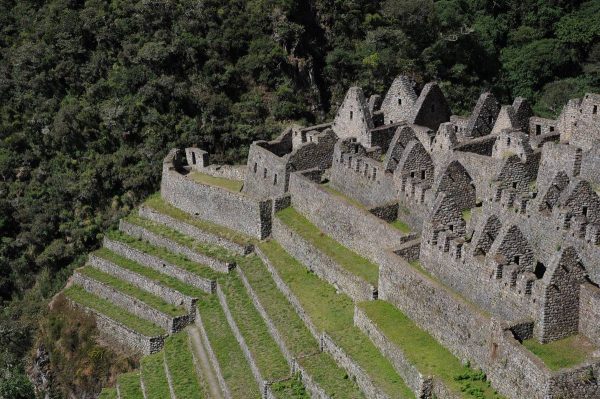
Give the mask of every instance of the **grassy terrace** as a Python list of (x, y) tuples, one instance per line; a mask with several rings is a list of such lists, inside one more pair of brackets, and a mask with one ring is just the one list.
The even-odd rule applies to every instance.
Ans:
[(160, 399), (169, 398), (170, 396), (169, 388), (164, 366), (164, 352), (160, 352), (152, 355), (146, 356), (141, 360), (141, 372), (145, 387), (145, 391), (147, 395), (147, 399)]
[(201, 265), (186, 258), (185, 256), (173, 253), (164, 248), (155, 246), (147, 242), (128, 235), (118, 231), (112, 231), (106, 234), (107, 237), (113, 240), (121, 242), (133, 248), (150, 255), (154, 256), (194, 274), (207, 279), (215, 280), (219, 274), (207, 266)]
[(289, 367), (279, 348), (274, 340), (271, 336), (264, 321), (254, 306), (243, 285), (237, 273), (233, 273), (221, 279), (220, 285), (225, 294), (231, 313), (251, 352), (263, 377), (267, 380), (278, 380), (289, 376)]
[(250, 257), (244, 262), (240, 262), (238, 267), (241, 267), (265, 310), (281, 334), (286, 346), (293, 356), (300, 358), (300, 363), (323, 389), (332, 397), (339, 398), (362, 398), (362, 394), (354, 382), (347, 378), (346, 372), (338, 366), (328, 354), (319, 353), (318, 344), (284, 295), (279, 291), (266, 267), (256, 257)]
[(276, 215), (282, 222), (292, 229), (312, 245), (318, 249), (348, 271), (370, 283), (377, 287), (379, 270), (378, 266), (356, 253), (340, 244), (322, 232), (314, 225), (303, 216), (291, 207), (289, 207), (278, 212)]
[(311, 399), (311, 398), (304, 386), (299, 376), (294, 376), (296, 377), (286, 380), (278, 382), (271, 385), (271, 390), (277, 398)]
[(225, 315), (219, 304), (218, 299), (214, 296), (208, 296), (205, 300), (201, 301), (198, 306), (208, 337), (233, 398), (238, 399), (245, 399), (251, 397), (260, 397), (258, 386), (242, 351), (226, 320)]
[[(457, 393), (462, 392), (464, 397), (500, 398), (483, 378), (480, 374), (461, 364), (460, 360), (454, 356), (425, 331), (416, 326), (409, 318), (389, 303), (382, 301), (360, 302), (359, 307), (364, 310), (370, 320), (374, 322), (382, 333), (392, 342), (402, 349), (409, 361), (417, 367), (422, 374), (437, 376), (451, 389)], [(474, 396), (480, 394), (484, 396)]]
[(142, 227), (151, 232), (172, 240), (191, 249), (199, 253), (223, 262), (235, 262), (235, 256), (221, 246), (200, 242), (186, 235), (161, 224), (145, 219), (133, 214), (131, 214), (123, 219), (131, 223)]
[(584, 338), (578, 335), (575, 335), (570, 337), (544, 344), (540, 343), (534, 339), (524, 340), (523, 345), (538, 357), (552, 370), (557, 370), (574, 366), (580, 364), (586, 360), (588, 354), (598, 349)]
[(187, 313), (184, 308), (170, 304), (161, 298), (139, 288), (116, 277), (89, 266), (86, 266), (76, 270), (80, 273), (99, 282), (101, 282), (121, 292), (137, 299), (153, 308), (173, 317), (181, 316)]
[(410, 226), (406, 223), (399, 219), (398, 219), (388, 224), (405, 234), (409, 234), (411, 231), (411, 230)]
[(180, 280), (171, 276), (164, 274), (119, 255), (106, 248), (102, 248), (92, 253), (95, 255), (110, 262), (111, 262), (122, 268), (146, 277), (162, 285), (192, 297), (198, 297), (203, 295), (203, 291), (184, 283)]
[(166, 332), (161, 328), (118, 307), (106, 300), (86, 291), (81, 286), (73, 285), (62, 292), (66, 297), (81, 305), (88, 307), (144, 335), (149, 337), (162, 335)]
[(104, 388), (101, 392), (98, 398), (99, 399), (117, 399), (117, 393), (116, 388)]
[(144, 399), (143, 393), (141, 387), (140, 380), (140, 376), (139, 372), (133, 372), (129, 373), (123, 374), (118, 377), (118, 382), (120, 397), (120, 399)]
[(277, 243), (271, 241), (260, 244), (260, 248), (264, 251), (284, 281), (297, 297), (317, 328), (330, 334), (336, 343), (366, 371), (373, 382), (391, 397), (396, 398), (414, 398), (412, 391), (406, 386), (391, 364), (379, 351), (363, 333), (353, 326), (353, 304), (350, 298), (345, 295), (336, 293), (333, 287), (310, 272), (281, 248)]
[(173, 389), (177, 398), (184, 399), (194, 399), (206, 397), (200, 384), (193, 361), (187, 335), (184, 331), (171, 336), (165, 340), (164, 356), (172, 378)]
[(207, 174), (195, 171), (192, 171), (188, 176), (194, 181), (199, 183), (221, 188), (225, 189), (232, 192), (240, 192), (243, 186), (243, 181), (233, 180), (228, 179), (219, 177), (215, 177)]
[(148, 198), (144, 203), (144, 205), (156, 211), (173, 218), (189, 224), (203, 231), (223, 238), (238, 244), (241, 245), (246, 245), (254, 242), (254, 239), (246, 235), (225, 227), (193, 216), (167, 203), (161, 198), (159, 193), (156, 193)]

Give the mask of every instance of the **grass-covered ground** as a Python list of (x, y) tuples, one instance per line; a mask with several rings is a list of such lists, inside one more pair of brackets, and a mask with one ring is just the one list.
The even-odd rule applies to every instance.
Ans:
[(134, 372), (123, 374), (118, 377), (118, 382), (120, 397), (120, 399), (144, 399), (143, 393), (141, 388), (140, 379), (140, 375), (138, 371)]
[(228, 179), (219, 177), (215, 177), (207, 174), (196, 171), (192, 171), (189, 175), (190, 178), (196, 182), (217, 187), (225, 189), (234, 192), (240, 192), (243, 186), (243, 181), (233, 180)]
[(336, 343), (366, 371), (373, 382), (391, 397), (398, 398), (414, 398), (414, 394), (404, 383), (391, 364), (361, 331), (353, 326), (353, 313), (354, 305), (350, 298), (343, 294), (337, 294), (333, 286), (320, 279), (288, 254), (276, 242), (270, 241), (260, 244), (260, 248), (264, 251), (284, 281), (297, 297), (317, 328), (330, 334)]
[(264, 321), (254, 306), (243, 285), (237, 273), (233, 273), (220, 279), (220, 286), (224, 293), (232, 315), (255, 360), (263, 378), (270, 381), (285, 378), (289, 376), (289, 367), (284, 357), (276, 343), (270, 334)]
[(301, 380), (299, 375), (293, 376), (293, 378), (275, 383), (271, 385), (271, 390), (276, 397), (284, 399), (288, 398), (301, 399), (310, 399), (311, 397), (304, 386)]
[(197, 375), (192, 356), (187, 334), (184, 332), (180, 332), (171, 336), (165, 340), (164, 354), (166, 363), (171, 374), (173, 389), (177, 398), (186, 399), (200, 399), (206, 397)]
[(199, 229), (241, 245), (245, 245), (255, 241), (251, 237), (223, 226), (207, 221), (191, 215), (167, 203), (161, 198), (159, 193), (156, 193), (148, 198), (144, 203), (144, 205), (166, 215), (194, 226)]
[(202, 291), (194, 287), (184, 283), (180, 280), (176, 278), (159, 272), (154, 269), (144, 266), (136, 262), (121, 256), (113, 252), (106, 248), (102, 248), (92, 253), (95, 255), (111, 262), (122, 268), (141, 275), (162, 285), (192, 297), (198, 297), (202, 295)]
[(235, 257), (231, 252), (220, 246), (206, 243), (198, 241), (186, 235), (166, 226), (140, 217), (134, 214), (131, 214), (124, 219), (133, 224), (143, 227), (149, 231), (174, 241), (189, 248), (194, 251), (223, 262), (235, 262)]
[(333, 398), (363, 398), (362, 393), (356, 385), (328, 354), (319, 352), (318, 344), (285, 296), (280, 292), (265, 265), (258, 259), (250, 256), (247, 261), (239, 264), (260, 301), (265, 310), (281, 335), (287, 348), (296, 358), (300, 358), (299, 362), (323, 389)]
[(534, 339), (530, 339), (523, 341), (523, 345), (538, 357), (552, 370), (557, 370), (574, 366), (582, 363), (586, 358), (588, 354), (597, 349), (587, 340), (579, 335), (575, 335), (570, 337), (544, 344)]
[(198, 275), (200, 277), (212, 280), (216, 279), (219, 274), (207, 266), (194, 262), (182, 255), (171, 252), (164, 248), (155, 246), (147, 242), (128, 235), (120, 231), (111, 231), (105, 235), (112, 240), (119, 241), (133, 248), (161, 259), (191, 273)]
[(163, 329), (120, 308), (108, 301), (86, 291), (81, 286), (73, 285), (63, 291), (64, 295), (75, 302), (92, 309), (144, 335), (149, 337), (162, 335), (166, 332)]
[[(392, 342), (402, 350), (409, 361), (424, 375), (431, 375), (439, 377), (448, 387), (456, 392), (461, 392), (465, 398), (474, 397), (479, 393), (485, 398), (494, 398), (498, 397), (487, 381), (480, 377), (478, 373), (465, 366), (451, 353), (426, 332), (418, 327), (406, 316), (391, 304), (387, 302), (378, 300), (378, 301), (363, 302), (358, 305), (377, 326), (380, 331)], [(467, 378), (471, 375), (478, 378)]]
[(253, 376), (249, 366), (239, 345), (235, 337), (230, 329), (223, 311), (219, 304), (218, 299), (214, 296), (210, 296), (199, 303), (198, 308), (210, 342), (222, 371), (225, 380), (234, 399), (244, 399), (260, 396), (258, 386)]
[(170, 397), (170, 392), (164, 366), (164, 354), (162, 351), (145, 357), (141, 360), (141, 372), (144, 383), (147, 399), (162, 399)]
[(398, 219), (388, 224), (405, 234), (409, 234), (411, 231), (411, 229), (409, 225), (403, 221), (399, 219)]
[(103, 283), (146, 304), (151, 307), (173, 317), (181, 316), (187, 313), (183, 307), (173, 305), (161, 298), (127, 282), (90, 266), (86, 266), (76, 270), (81, 274)]
[(117, 399), (117, 393), (116, 388), (103, 388), (98, 398), (99, 399)]
[(378, 281), (379, 270), (378, 266), (351, 250), (343, 246), (320, 230), (306, 218), (291, 207), (278, 211), (276, 215), (282, 222), (292, 229), (311, 244), (348, 271), (370, 283), (377, 287)]

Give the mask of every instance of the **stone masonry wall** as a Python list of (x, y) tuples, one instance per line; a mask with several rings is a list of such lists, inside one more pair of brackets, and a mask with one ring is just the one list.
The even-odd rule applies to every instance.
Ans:
[(141, 206), (139, 209), (139, 215), (144, 218), (167, 226), (201, 242), (217, 245), (233, 252), (243, 255), (252, 252), (252, 245), (249, 244), (244, 246), (216, 235), (209, 233), (194, 226), (176, 219), (145, 206)]
[(432, 379), (423, 375), (418, 370), (406, 357), (400, 348), (389, 340), (368, 317), (363, 310), (355, 305), (354, 316), (354, 325), (366, 334), (374, 344), (391, 363), (409, 388), (416, 394), (418, 398), (430, 398)]
[(158, 271), (180, 280), (186, 284), (191, 285), (208, 293), (214, 293), (216, 286), (216, 282), (211, 280), (205, 279), (193, 273), (187, 271), (179, 267), (166, 262), (161, 259), (137, 250), (121, 242), (112, 240), (105, 237), (103, 244), (106, 248), (122, 256)]
[(144, 276), (121, 267), (107, 260), (91, 254), (88, 258), (88, 263), (95, 268), (119, 278), (132, 284), (161, 298), (172, 305), (179, 306), (183, 306), (191, 312), (194, 309), (197, 299), (160, 284)]
[(372, 299), (376, 288), (360, 278), (346, 270), (330, 258), (324, 254), (275, 217), (273, 223), (273, 237), (289, 254), (295, 258), (321, 278), (348, 295), (355, 301), (364, 301)]
[(383, 243), (387, 246), (394, 248), (413, 238), (413, 236), (404, 234), (398, 230), (366, 211), (355, 207), (328, 193), (316, 184), (311, 182), (299, 173), (293, 173), (290, 177), (290, 192), (292, 196), (292, 205), (307, 218), (324, 232), (342, 244), (373, 260), (378, 247)]
[(169, 332), (177, 332), (184, 328), (189, 322), (189, 315), (172, 317), (158, 310), (153, 308), (139, 300), (123, 293), (103, 283), (88, 277), (76, 271), (72, 277), (73, 282), (81, 286), (87, 291), (97, 295), (111, 302), (117, 306), (139, 317), (149, 321), (163, 328)]
[(83, 310), (85, 312), (94, 315), (96, 322), (96, 327), (100, 333), (109, 339), (113, 339), (118, 337), (120, 343), (127, 347), (144, 355), (148, 355), (160, 351), (164, 344), (164, 336), (148, 337), (143, 335), (116, 321), (94, 310), (70, 301), (72, 305)]
[(579, 296), (579, 301), (580, 305), (579, 314), (579, 332), (593, 341), (596, 345), (600, 345), (600, 326), (597, 322), (600, 318), (600, 288), (588, 283), (581, 285)]
[(174, 206), (191, 214), (198, 216), (203, 219), (216, 223), (261, 239), (269, 235), (270, 231), (270, 218), (271, 200), (257, 200), (247, 195), (231, 192), (221, 188), (200, 184), (177, 172), (167, 158), (164, 163), (161, 184), (161, 197)]
[(198, 253), (183, 245), (179, 244), (174, 241), (149, 231), (143, 227), (121, 220), (119, 224), (119, 229), (123, 232), (137, 238), (150, 242), (151, 244), (165, 248), (173, 252), (181, 254), (193, 261), (207, 266), (216, 271), (226, 273), (236, 265), (223, 262), (218, 260)]

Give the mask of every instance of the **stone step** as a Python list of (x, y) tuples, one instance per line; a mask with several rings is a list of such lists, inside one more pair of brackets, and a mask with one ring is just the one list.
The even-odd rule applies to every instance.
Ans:
[(101, 334), (109, 339), (116, 340), (124, 346), (144, 354), (154, 353), (162, 349), (165, 332), (165, 330), (154, 324), (133, 314), (122, 308), (117, 306), (103, 298), (88, 292), (82, 286), (74, 285), (70, 281), (69, 286), (62, 292), (70, 302), (95, 316), (97, 328)]
[(398, 374), (388, 359), (384, 357), (366, 335), (353, 325), (354, 304), (348, 296), (336, 293), (334, 287), (310, 273), (306, 272), (305, 267), (289, 255), (275, 242), (260, 243), (258, 248), (267, 258), (265, 262), (283, 294), (289, 298), (292, 297), (297, 304), (294, 309), (308, 324), (312, 324), (320, 335), (314, 337), (319, 340), (324, 351), (328, 352), (336, 361), (355, 380), (367, 398), (415, 398), (414, 394)]
[(194, 363), (191, 346), (188, 340), (187, 333), (181, 332), (171, 336), (165, 340), (164, 355), (164, 367), (169, 389), (173, 398), (207, 398), (201, 379), (203, 377), (197, 373)]
[(183, 256), (171, 252), (161, 247), (154, 246), (149, 243), (123, 233), (119, 231), (109, 233), (103, 240), (104, 247), (119, 255), (159, 272), (168, 275), (181, 281), (186, 284), (199, 289), (207, 293), (214, 293), (216, 288), (216, 281), (217, 273), (205, 266), (195, 262), (191, 261)]
[(127, 282), (158, 297), (162, 298), (166, 302), (176, 306), (182, 306), (187, 309), (188, 313), (193, 315), (196, 302), (204, 293), (196, 288), (189, 286), (177, 279), (160, 273), (114, 253), (107, 249), (103, 248), (89, 255), (88, 260), (89, 265), (115, 277)]
[(117, 390), (119, 399), (144, 399), (143, 391), (142, 391), (140, 379), (140, 375), (139, 371), (138, 371), (128, 373), (119, 375), (117, 379)]
[(161, 199), (160, 196), (151, 196), (140, 208), (138, 213), (140, 217), (165, 225), (199, 241), (221, 246), (237, 254), (246, 254), (252, 252), (254, 239), (244, 234), (199, 218), (197, 216), (189, 214), (175, 207)]
[(140, 318), (147, 320), (163, 328), (169, 332), (177, 332), (189, 324), (191, 318), (184, 308), (167, 303), (163, 299), (115, 277), (89, 266), (75, 270), (72, 279), (74, 283), (81, 286), (87, 291), (105, 299), (115, 305), (124, 309)]
[(134, 215), (131, 215), (126, 218), (121, 220), (119, 226), (119, 230), (134, 237), (148, 242), (155, 246), (165, 248), (170, 251), (184, 256), (193, 261), (207, 266), (218, 272), (226, 273), (235, 267), (235, 259), (230, 252), (219, 246), (199, 242), (179, 232), (168, 227)]

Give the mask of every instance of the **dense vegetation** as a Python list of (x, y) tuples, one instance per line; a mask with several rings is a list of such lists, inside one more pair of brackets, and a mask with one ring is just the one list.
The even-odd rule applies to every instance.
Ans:
[(197, 144), (216, 154), (216, 160), (233, 162), (242, 159), (251, 140), (273, 137), (288, 121), (317, 122), (331, 116), (350, 84), (362, 85), (368, 94), (384, 91), (396, 74), (406, 73), (418, 83), (439, 79), (456, 113), (467, 113), (483, 88), (490, 88), (506, 103), (519, 94), (531, 99), (539, 115), (556, 115), (567, 98), (600, 88), (600, 1), (534, 0), (179, 0), (46, 0), (0, 0), (0, 310), (0, 397), (27, 397), (23, 377), (36, 330), (49, 298), (60, 289), (74, 267), (81, 264), (86, 251), (97, 246), (100, 233), (158, 186), (161, 160), (170, 147)]

